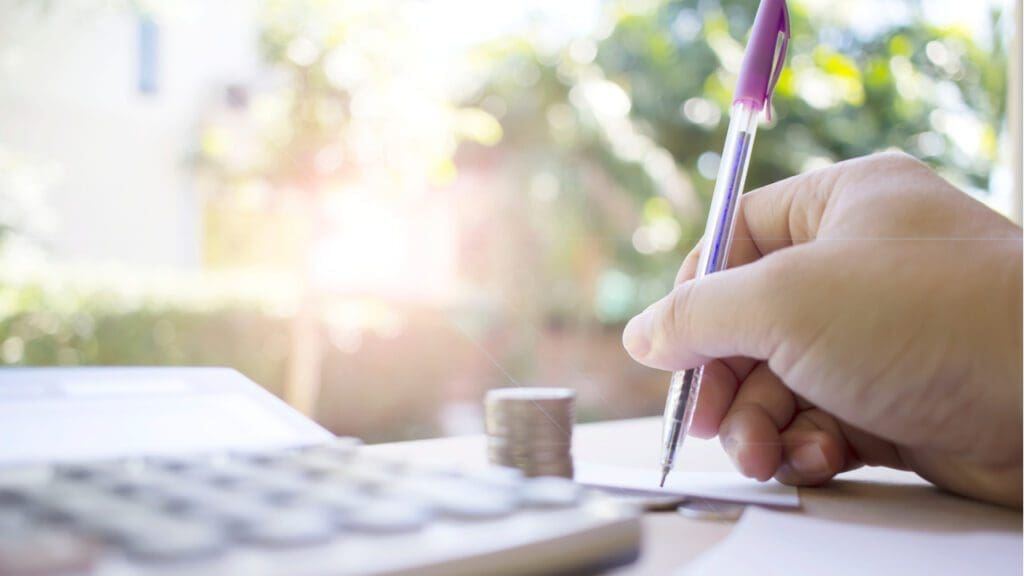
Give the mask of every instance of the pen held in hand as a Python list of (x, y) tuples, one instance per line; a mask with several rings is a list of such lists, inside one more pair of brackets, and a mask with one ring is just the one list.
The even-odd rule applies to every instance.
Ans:
[[(704, 234), (705, 242), (696, 273), (696, 279), (725, 269), (736, 222), (736, 217), (750, 159), (750, 154), (762, 109), (770, 114), (771, 96), (784, 62), (789, 33), (788, 11), (784, 0), (762, 0), (754, 24), (741, 68), (730, 116), (730, 122)], [(704, 367), (673, 373), (663, 419), (661, 471), (661, 487), (675, 463), (675, 457), (689, 430), (697, 402)]]

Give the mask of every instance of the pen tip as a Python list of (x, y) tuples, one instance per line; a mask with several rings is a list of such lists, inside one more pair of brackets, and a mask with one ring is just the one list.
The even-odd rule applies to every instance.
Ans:
[(669, 472), (669, 468), (665, 466), (662, 470), (662, 474), (661, 479), (659, 486), (663, 488)]

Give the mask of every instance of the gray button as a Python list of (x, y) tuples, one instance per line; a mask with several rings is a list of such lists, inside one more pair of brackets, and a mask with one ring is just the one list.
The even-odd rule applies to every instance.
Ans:
[(334, 523), (327, 515), (317, 510), (301, 508), (284, 508), (263, 516), (255, 520), (239, 531), (240, 538), (248, 543), (270, 547), (287, 547), (313, 545), (325, 542), (334, 536)]
[(31, 492), (25, 489), (11, 488), (0, 488), (0, 509), (5, 508), (25, 505), (29, 501)]
[(126, 506), (119, 509), (111, 508), (107, 514), (80, 519), (77, 525), (87, 533), (95, 535), (109, 542), (116, 543), (126, 542), (137, 534), (151, 530), (165, 522), (164, 518), (156, 513), (140, 508)]
[(525, 476), (521, 470), (515, 468), (500, 466), (489, 466), (485, 468), (468, 472), (463, 475), (469, 480), (482, 483), (492, 487), (504, 490), (517, 490), (523, 487)]
[(121, 500), (105, 492), (85, 486), (78, 486), (63, 484), (56, 484), (33, 495), (33, 500), (41, 516), (50, 521), (64, 521), (74, 523), (87, 523), (90, 519), (106, 516), (123, 505)]
[(244, 482), (233, 488), (239, 492), (269, 501), (280, 502), (293, 499), (304, 493), (309, 487), (308, 481), (296, 474), (283, 471), (269, 471), (258, 475), (253, 475)]
[(0, 535), (5, 534), (13, 534), (22, 532), (32, 527), (34, 523), (31, 515), (25, 507), (0, 507)]
[(188, 505), (175, 512), (184, 517), (202, 521), (213, 522), (231, 528), (238, 528), (246, 526), (264, 517), (271, 510), (264, 503), (247, 496), (229, 493), (223, 494), (214, 494), (191, 500)]
[(453, 518), (466, 520), (498, 518), (512, 513), (518, 506), (518, 497), (514, 493), (491, 488), (463, 480), (433, 480), (425, 478), (419, 478), (402, 485), (392, 493), (422, 500), (440, 514)]
[(126, 551), (137, 560), (159, 562), (191, 560), (218, 556), (226, 550), (227, 540), (223, 532), (211, 526), (193, 522), (165, 520), (151, 525), (132, 534), (123, 544)]
[(344, 485), (337, 485), (322, 484), (316, 485), (305, 492), (301, 501), (317, 506), (321, 506), (337, 513), (347, 513), (366, 506), (370, 503), (370, 499), (366, 494), (355, 489)]
[(554, 508), (575, 506), (582, 496), (582, 488), (578, 485), (567, 479), (559, 477), (539, 477), (528, 480), (522, 492), (523, 503), (527, 506), (539, 508)]
[(348, 516), (345, 524), (350, 530), (376, 534), (387, 534), (417, 531), (425, 526), (432, 516), (429, 509), (415, 502), (383, 501), (375, 501), (364, 507), (353, 511)]
[(394, 482), (396, 478), (396, 473), (386, 468), (377, 462), (359, 460), (351, 463), (344, 468), (333, 471), (323, 479), (330, 482), (339, 482), (353, 485), (366, 490), (377, 490)]

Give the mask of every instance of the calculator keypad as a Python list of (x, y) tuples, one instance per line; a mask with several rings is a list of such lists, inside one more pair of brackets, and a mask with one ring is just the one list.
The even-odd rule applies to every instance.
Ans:
[(173, 563), (215, 558), (237, 548), (278, 550), (322, 544), (342, 535), (382, 535), (415, 533), (438, 521), (469, 523), (501, 519), (528, 509), (572, 507), (581, 501), (581, 488), (561, 478), (526, 479), (518, 470), (491, 468), (471, 472), (412, 467), (403, 463), (360, 455), (357, 440), (340, 439), (328, 445), (262, 454), (219, 455), (190, 458), (136, 459), (54, 467), (45, 480), (20, 486), (0, 487), (0, 551), (9, 549), (0, 562), (20, 558), (9, 550), (37, 547), (62, 551), (57, 556), (67, 563), (88, 563), (103, 550), (113, 550), (136, 563)]

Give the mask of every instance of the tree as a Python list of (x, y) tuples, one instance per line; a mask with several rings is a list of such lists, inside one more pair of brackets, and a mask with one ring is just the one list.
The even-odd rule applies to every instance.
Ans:
[[(481, 155), (501, 158), (502, 177), (519, 181), (512, 190), (559, 190), (545, 202), (526, 196), (536, 237), (543, 239), (545, 285), (573, 284), (564, 302), (548, 302), (551, 313), (573, 308), (579, 316), (618, 322), (666, 291), (681, 258), (701, 234), (720, 149), (725, 138), (732, 88), (757, 3), (750, 0), (703, 0), (646, 3), (612, 2), (607, 5), (606, 33), (573, 41), (553, 51), (530, 37), (500, 40), (483, 51), (493, 62), (486, 87), (471, 102), (500, 117), (506, 135), (497, 151), (463, 150), (461, 158), (470, 165)], [(775, 114), (769, 128), (759, 132), (747, 180), (750, 189), (818, 166), (888, 148), (901, 148), (927, 161), (958, 185), (984, 194), (997, 156), (997, 140), (1006, 110), (1006, 56), (1001, 36), (994, 32), (991, 46), (984, 46), (961, 29), (940, 29), (925, 22), (918, 2), (893, 3), (892, 10), (907, 17), (881, 20), (871, 27), (858, 27), (797, 0), (789, 2), (793, 32), (788, 61), (775, 93)], [(578, 302), (590, 281), (575, 274), (564, 255), (596, 250), (600, 253), (594, 300)], [(991, 14), (993, 31), (1000, 14)]]

